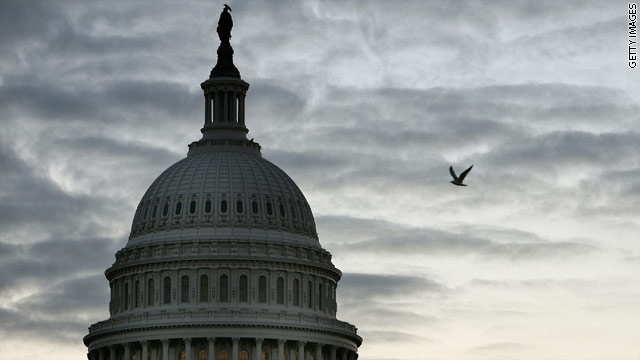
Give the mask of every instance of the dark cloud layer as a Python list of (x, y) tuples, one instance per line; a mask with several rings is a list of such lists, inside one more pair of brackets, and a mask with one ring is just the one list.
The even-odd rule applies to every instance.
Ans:
[[(439, 256), (446, 255), (450, 256), (471, 255), (516, 261), (535, 260), (591, 253), (598, 250), (593, 245), (572, 241), (550, 241), (517, 231), (512, 231), (510, 240), (504, 241), (471, 235), (426, 228), (413, 228), (378, 220), (360, 219), (345, 217), (323, 217), (318, 219), (319, 225), (332, 230), (327, 239), (332, 242), (331, 247), (335, 246), (341, 251), (354, 251), (359, 253), (390, 254), (405, 256), (417, 255), (424, 256)], [(502, 233), (509, 229), (501, 229)]]

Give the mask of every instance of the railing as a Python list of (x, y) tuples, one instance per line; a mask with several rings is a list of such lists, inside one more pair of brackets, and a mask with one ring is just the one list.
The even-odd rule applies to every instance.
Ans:
[(169, 325), (213, 324), (238, 325), (262, 325), (295, 326), (307, 327), (320, 330), (335, 331), (356, 335), (357, 331), (356, 327), (348, 323), (339, 320), (309, 315), (300, 314), (246, 311), (221, 310), (217, 311), (195, 310), (197, 311), (178, 311), (154, 313), (148, 313), (121, 316), (96, 323), (90, 326), (89, 331), (90, 335), (105, 331), (122, 330), (131, 327)]

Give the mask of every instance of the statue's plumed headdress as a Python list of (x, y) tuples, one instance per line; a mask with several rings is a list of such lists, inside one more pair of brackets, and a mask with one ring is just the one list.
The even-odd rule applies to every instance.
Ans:
[(232, 11), (230, 7), (226, 4), (224, 4), (224, 9), (231, 11)]

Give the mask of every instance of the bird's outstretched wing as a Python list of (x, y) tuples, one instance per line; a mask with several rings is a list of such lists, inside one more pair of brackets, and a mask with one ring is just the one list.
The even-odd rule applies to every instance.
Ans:
[(473, 167), (473, 165), (470, 166), (470, 167), (463, 172), (461, 174), (459, 178), (459, 181), (462, 182), (466, 176), (471, 170)]
[(449, 170), (451, 175), (454, 179), (454, 180), (458, 178), (455, 173), (451, 165)]

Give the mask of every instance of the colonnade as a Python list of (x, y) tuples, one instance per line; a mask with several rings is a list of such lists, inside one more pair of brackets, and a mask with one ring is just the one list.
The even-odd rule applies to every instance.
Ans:
[(239, 124), (245, 127), (245, 100), (246, 94), (242, 92), (227, 90), (216, 90), (218, 91), (205, 92), (205, 126), (218, 122)]
[[(323, 343), (281, 339), (247, 338), (191, 338), (146, 340), (102, 347), (88, 353), (88, 360), (356, 360), (358, 357), (357, 353), (349, 349)], [(269, 342), (270, 346), (264, 347), (265, 341)], [(272, 346), (275, 342), (276, 346)]]

